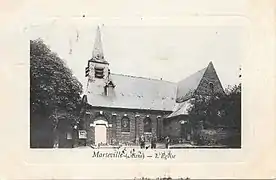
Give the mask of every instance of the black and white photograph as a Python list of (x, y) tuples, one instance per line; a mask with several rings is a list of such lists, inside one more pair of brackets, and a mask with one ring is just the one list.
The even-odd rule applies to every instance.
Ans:
[(30, 148), (62, 148), (107, 149), (122, 148), (145, 149), (229, 148), (241, 148), (242, 121), (241, 110), (242, 69), (241, 64), (242, 54), (241, 50), (244, 28), (237, 26), (129, 26), (102, 24), (76, 23), (72, 25), (58, 22), (45, 26), (34, 26), (32, 36), (30, 40)]
[(0, 52), (1, 94), (1, 158), (0, 179), (134, 179), (139, 180), (160, 179), (275, 179), (276, 155), (276, 120), (275, 102), (276, 74), (275, 5), (273, 1), (224, 0), (136, 1), (123, 0), (113, 1), (55, 1), (51, 0), (33, 1), (8, 1), (0, 5), (1, 23)]

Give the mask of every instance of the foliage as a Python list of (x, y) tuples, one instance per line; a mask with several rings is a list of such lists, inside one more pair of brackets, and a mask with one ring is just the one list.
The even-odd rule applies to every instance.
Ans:
[[(44, 43), (40, 38), (36, 40), (31, 40), (30, 43), (30, 99), (31, 121), (31, 129), (35, 129), (39, 125), (46, 124), (39, 121), (45, 121), (49, 120), (49, 123), (52, 124), (54, 129), (58, 127), (59, 120), (67, 120), (69, 124), (73, 123), (78, 120), (78, 116), (80, 101), (81, 101), (80, 96), (82, 92), (82, 86), (80, 82), (73, 75), (72, 71), (67, 67), (65, 63), (57, 54), (52, 52)], [(33, 114), (37, 114), (43, 118), (32, 118)]]
[(197, 135), (195, 132), (195, 140), (201, 144), (212, 144), (217, 143), (213, 141), (220, 141), (214, 137), (217, 135), (211, 135), (205, 132), (200, 131), (198, 130), (205, 129), (211, 129), (215, 130), (224, 129), (228, 130), (231, 129), (231, 133), (236, 134), (240, 134), (241, 130), (241, 84), (231, 87), (225, 90), (225, 94), (215, 94), (208, 96), (195, 95), (195, 98), (191, 102), (192, 105), (189, 111), (191, 121), (192, 119), (191, 123), (197, 130)]
[(72, 112), (77, 109), (77, 104), (80, 100), (80, 95), (82, 91), (82, 87), (80, 82), (74, 77), (71, 71), (65, 64), (63, 60), (59, 58), (57, 54), (53, 53), (43, 42), (41, 39), (30, 41), (30, 79), (31, 111), (36, 112), (50, 114), (56, 109), (65, 111)]

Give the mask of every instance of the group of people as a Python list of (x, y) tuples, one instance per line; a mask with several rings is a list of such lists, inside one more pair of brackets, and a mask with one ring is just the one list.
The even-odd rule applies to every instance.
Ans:
[[(139, 139), (140, 148), (142, 149), (146, 148), (146, 149), (150, 147), (146, 147), (146, 140), (144, 135), (142, 134)], [(151, 146), (150, 144), (151, 149), (156, 149), (157, 139), (157, 138), (154, 134), (152, 137), (151, 135), (150, 142)], [(165, 146), (167, 150), (170, 142), (170, 138), (167, 136), (165, 139)]]

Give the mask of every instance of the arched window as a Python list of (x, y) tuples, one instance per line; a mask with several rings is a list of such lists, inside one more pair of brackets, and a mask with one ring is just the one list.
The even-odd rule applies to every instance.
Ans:
[(124, 132), (130, 132), (130, 121), (128, 117), (126, 116), (124, 116), (121, 120), (121, 131)]
[(214, 92), (214, 85), (211, 81), (209, 84), (209, 87), (212, 93)]
[(152, 131), (152, 122), (150, 118), (148, 117), (147, 116), (144, 120), (144, 132), (151, 133)]

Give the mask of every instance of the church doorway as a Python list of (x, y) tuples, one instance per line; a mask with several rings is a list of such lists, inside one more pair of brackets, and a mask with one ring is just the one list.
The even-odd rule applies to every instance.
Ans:
[(94, 122), (95, 124), (95, 143), (96, 145), (101, 144), (106, 144), (107, 142), (107, 122), (103, 120), (98, 120)]

